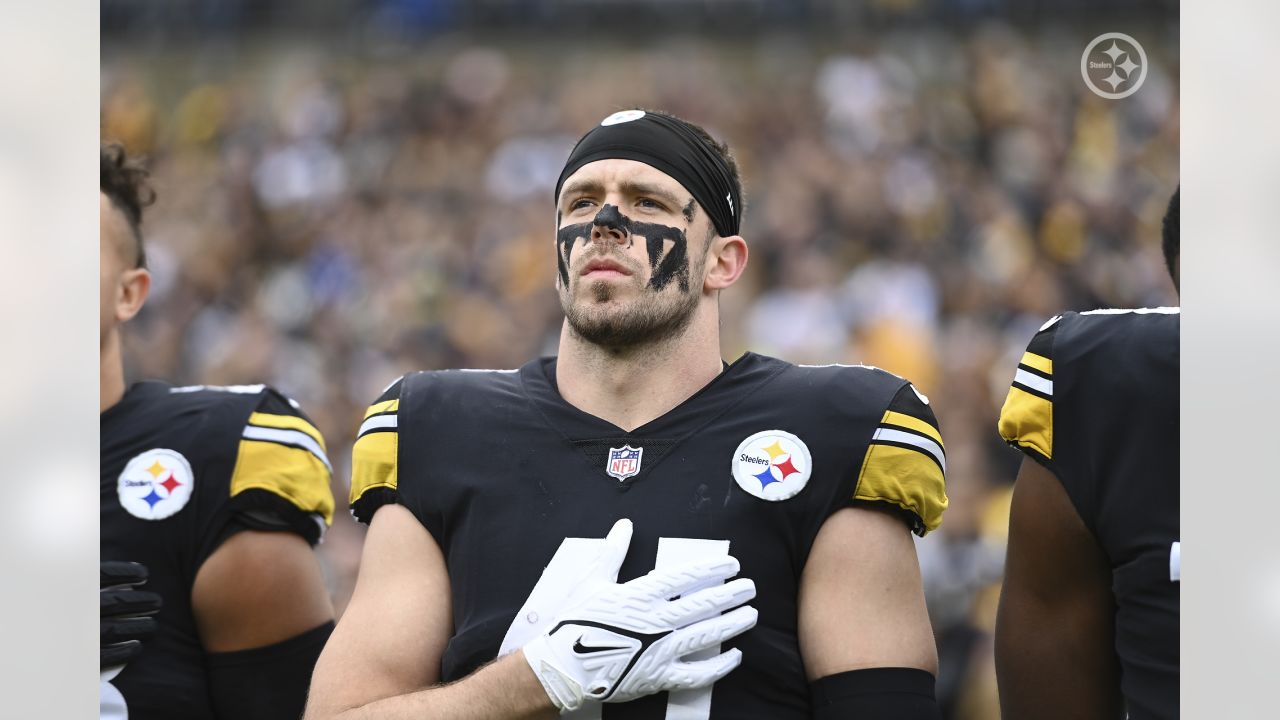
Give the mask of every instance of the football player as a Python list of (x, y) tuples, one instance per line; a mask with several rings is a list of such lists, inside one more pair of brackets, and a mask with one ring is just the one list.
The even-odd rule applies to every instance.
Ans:
[(927, 399), (902, 378), (867, 366), (798, 366), (748, 352), (730, 365), (721, 359), (718, 296), (741, 276), (749, 249), (739, 230), (745, 201), (732, 155), (700, 128), (664, 113), (630, 110), (612, 114), (577, 142), (556, 187), (555, 283), (565, 314), (558, 354), (509, 371), (447, 371), (410, 374), (395, 382), (368, 410), (353, 451), (352, 510), (369, 528), (354, 596), (317, 665), (308, 708), (309, 719), (548, 717), (558, 712), (594, 718), (938, 718), (933, 688), (937, 659), (912, 537), (938, 527), (945, 506), (943, 442)]
[[(234, 719), (297, 717), (302, 712), (310, 671), (332, 628), (333, 613), (313, 546), (319, 539), (334, 510), (323, 439), (293, 402), (265, 386), (175, 387), (159, 382), (140, 382), (125, 389), (120, 328), (143, 307), (150, 285), (140, 227), (143, 207), (151, 201), (144, 170), (115, 145), (101, 149), (100, 224), (101, 266), (100, 350), (101, 354), (101, 552), (104, 592), (102, 709), (104, 717)], [(114, 617), (108, 627), (108, 603), (126, 617), (155, 610), (139, 592), (157, 595), (164, 602), (154, 620), (154, 634), (138, 649), (137, 638), (145, 634)]]
[[(996, 659), (1002, 709), (1005, 719), (1100, 718), (1165, 719), (1179, 716), (1179, 308), (1071, 312), (1049, 320), (1031, 341), (1020, 362), (999, 419), (1001, 437), (1025, 453), (1013, 494), (1006, 571), (996, 627)], [(1179, 199), (1175, 191), (1163, 223), (1163, 250), (1176, 290), (1179, 279)]]

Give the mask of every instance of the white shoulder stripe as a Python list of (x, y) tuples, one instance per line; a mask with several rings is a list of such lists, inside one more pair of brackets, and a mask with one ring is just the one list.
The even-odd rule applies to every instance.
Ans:
[(398, 415), (393, 413), (392, 414), (378, 415), (373, 416), (364, 421), (358, 430), (357, 437), (358, 438), (373, 430), (384, 429), (393, 429), (398, 427)]
[(497, 369), (475, 368), (457, 368), (456, 372), (483, 373), (498, 373), (505, 374), (518, 373), (520, 369)]
[(1053, 392), (1053, 381), (1037, 376), (1020, 368), (1016, 370), (1014, 381), (1018, 383), (1036, 390), (1046, 395), (1052, 396)]
[(945, 473), (946, 466), (945, 455), (940, 447), (933, 441), (915, 434), (887, 428), (878, 428), (873, 435), (873, 441), (882, 440), (908, 444), (920, 448), (932, 456), (939, 464)]
[(296, 446), (304, 449), (315, 455), (332, 473), (332, 467), (324, 451), (320, 446), (310, 435), (297, 430), (261, 427), (253, 425), (246, 425), (242, 437), (246, 439), (272, 442)]

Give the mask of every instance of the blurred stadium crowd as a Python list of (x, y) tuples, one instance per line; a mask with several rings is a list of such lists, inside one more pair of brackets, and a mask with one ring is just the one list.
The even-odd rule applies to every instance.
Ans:
[[(1160, 217), (1178, 179), (1177, 16), (1145, 28), (1149, 73), (1142, 90), (1123, 102), (1092, 96), (1080, 79), (1079, 54), (1095, 33), (1074, 26), (1030, 29), (984, 23), (956, 31), (926, 26), (893, 30), (857, 42), (769, 32), (738, 40), (672, 37), (635, 46), (585, 32), (572, 43), (463, 34), (356, 51), (281, 39), (145, 50), (103, 42), (102, 135), (148, 157), (158, 200), (143, 223), (155, 282), (151, 300), (126, 335), (128, 375), (210, 385), (267, 381), (299, 401), (328, 439), (338, 502), (347, 496), (348, 451), (365, 405), (404, 371), (450, 367), (513, 367), (554, 350), (561, 314), (554, 293), (552, 189), (575, 138), (611, 111), (634, 106), (662, 108), (704, 125), (731, 145), (743, 170), (748, 204), (743, 232), (753, 252), (746, 276), (722, 298), (726, 359), (748, 349), (798, 362), (870, 363), (909, 377), (930, 397), (947, 439), (950, 506), (941, 529), (918, 543), (943, 666), (938, 688), (949, 718), (997, 718), (990, 641), (1011, 483), (1021, 456), (1000, 443), (994, 424), (1018, 356), (1041, 322), (1060, 310), (1178, 304), (1158, 250)], [(321, 550), (340, 612), (354, 579), (363, 531), (341, 514)]]

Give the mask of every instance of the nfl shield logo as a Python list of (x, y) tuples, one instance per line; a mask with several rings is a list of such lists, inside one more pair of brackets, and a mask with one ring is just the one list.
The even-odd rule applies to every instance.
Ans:
[(626, 444), (623, 448), (610, 448), (606, 469), (607, 474), (623, 481), (635, 475), (640, 471), (643, 448), (633, 448)]

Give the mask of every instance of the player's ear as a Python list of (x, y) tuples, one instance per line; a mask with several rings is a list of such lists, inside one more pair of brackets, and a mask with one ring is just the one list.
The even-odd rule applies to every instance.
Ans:
[(704, 290), (709, 291), (723, 290), (734, 283), (746, 268), (749, 254), (747, 244), (741, 236), (735, 235), (728, 237), (713, 236), (707, 255), (707, 267), (704, 282)]
[(151, 283), (149, 271), (144, 268), (135, 268), (122, 273), (120, 279), (120, 291), (117, 297), (116, 308), (116, 317), (119, 322), (126, 322), (134, 317), (139, 311), (148, 297)]

